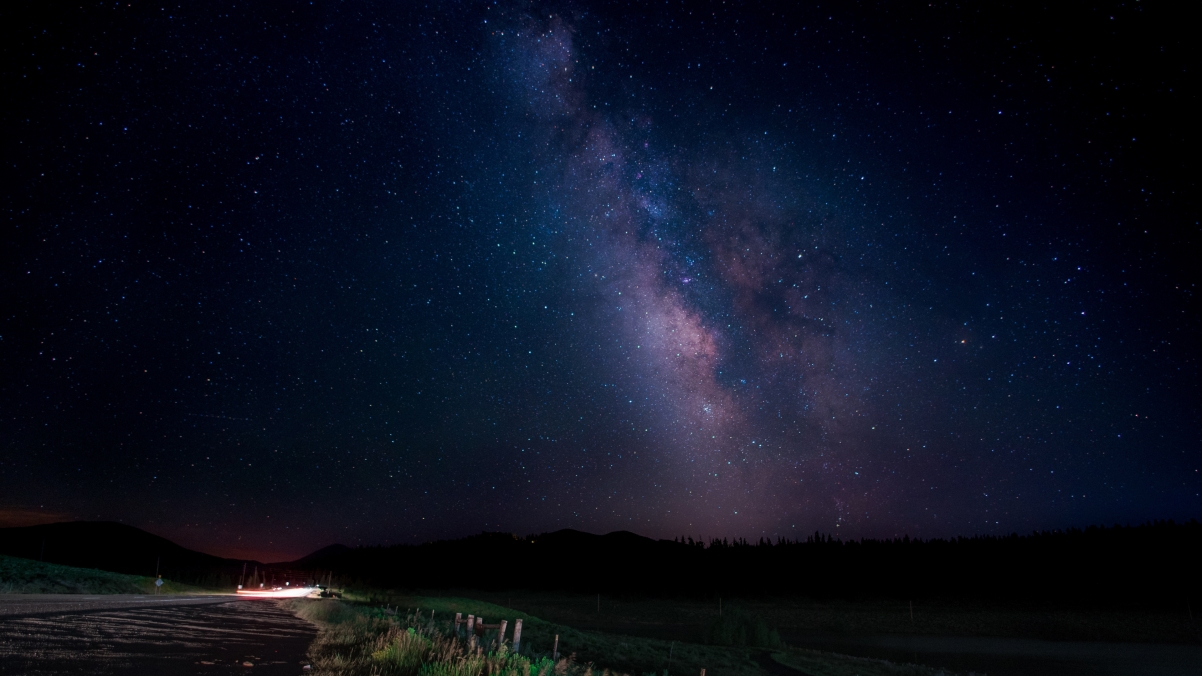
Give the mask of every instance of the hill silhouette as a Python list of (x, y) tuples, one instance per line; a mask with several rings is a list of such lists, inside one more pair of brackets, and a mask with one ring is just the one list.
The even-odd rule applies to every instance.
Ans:
[(319, 567), (321, 562), (329, 560), (333, 560), (347, 552), (352, 551), (352, 548), (341, 544), (334, 544), (319, 549), (293, 562), (287, 563), (281, 565), (298, 566), (315, 566)]
[[(79, 521), (0, 529), (0, 554), (80, 568), (91, 568), (130, 575), (153, 576), (157, 570), (164, 578), (190, 584), (212, 587), (232, 587), (242, 573), (244, 561), (222, 558), (185, 548), (171, 541), (132, 526), (113, 522), (93, 522)], [(244, 562), (261, 566), (258, 562)]]
[(627, 532), (596, 535), (568, 529), (526, 538), (498, 532), (424, 544), (350, 548), (330, 546), (298, 561), (280, 565), (281, 569), (333, 571), (343, 582), (358, 582), (380, 587), (527, 589), (686, 596), (795, 594), (809, 597), (851, 600), (869, 598), (979, 600), (1038, 603), (1091, 604), (1183, 608), (1200, 600), (1194, 557), (1202, 548), (1202, 523), (1159, 522), (1132, 527), (1096, 527), (1019, 535), (942, 539), (840, 540), (819, 533), (797, 541), (655, 540)]
[(715, 540), (705, 543), (687, 538), (656, 540), (625, 531), (599, 535), (568, 529), (532, 536), (487, 532), (465, 538), (414, 545), (352, 547), (331, 544), (293, 562), (271, 564), (222, 558), (191, 550), (132, 526), (109, 522), (75, 522), (0, 529), (0, 554), (133, 575), (154, 575), (156, 562), (163, 577), (188, 584), (228, 588), (238, 583), (244, 569), (261, 580), (292, 580), (295, 584), (333, 577), (337, 585), (360, 584), (383, 588), (535, 590), (690, 597), (796, 595), (819, 599), (916, 599), (980, 600), (1081, 606), (1182, 608), (1202, 606), (1195, 560), (1202, 547), (1202, 524), (1167, 521), (1134, 526), (1095, 527), (1018, 535), (939, 539), (842, 540), (818, 533), (801, 540)]

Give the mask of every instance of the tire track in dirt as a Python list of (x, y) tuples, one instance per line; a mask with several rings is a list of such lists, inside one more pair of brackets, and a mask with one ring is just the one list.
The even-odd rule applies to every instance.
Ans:
[(0, 674), (58, 675), (63, 674), (161, 674), (166, 675), (244, 673), (301, 675), (307, 649), (318, 631), (313, 625), (290, 614), (277, 600), (238, 600), (215, 603), (91, 610), (62, 613), (0, 617)]

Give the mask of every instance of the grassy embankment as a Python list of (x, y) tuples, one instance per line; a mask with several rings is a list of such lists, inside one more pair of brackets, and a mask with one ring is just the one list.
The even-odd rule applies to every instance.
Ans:
[[(878, 634), (912, 634), (946, 636), (991, 636), (1053, 640), (1108, 641), (1202, 644), (1202, 621), (1195, 621), (1183, 600), (1178, 612), (1134, 609), (1084, 609), (995, 604), (920, 601), (915, 603), (880, 601), (822, 601), (788, 598), (726, 600), (726, 608), (737, 607), (765, 618), (787, 644), (801, 644), (806, 636), (818, 633), (858, 636)], [(636, 597), (602, 598), (599, 612), (593, 595), (517, 591), (472, 593), (482, 599), (510, 605), (548, 620), (582, 629), (688, 641), (702, 641), (707, 627), (718, 617), (718, 601)]]
[[(0, 555), (0, 594), (155, 594), (154, 578), (146, 576), (135, 576), (98, 570), (72, 567)], [(165, 580), (159, 594), (197, 593), (206, 590)]]
[[(299, 600), (291, 601), (297, 614), (318, 623), (322, 630), (310, 653), (316, 673), (334, 676), (365, 674), (395, 674), (403, 676), (575, 676), (668, 675), (695, 676), (704, 667), (708, 676), (763, 676), (798, 673), (814, 676), (934, 676), (943, 672), (921, 666), (903, 665), (806, 650), (715, 646), (578, 630), (505, 607), (466, 598), (435, 598), (376, 593), (370, 595), (347, 593), (348, 602)], [(509, 645), (489, 651), (470, 648), (464, 639), (451, 637), (451, 620), (456, 612), (484, 617), (489, 624), (506, 618), (511, 628), (517, 618), (523, 620), (521, 656), (508, 653)], [(550, 654), (555, 636), (559, 636), (560, 661), (552, 662)], [(494, 645), (496, 632), (482, 640), (484, 645)], [(390, 615), (384, 607), (399, 605), (399, 612)]]

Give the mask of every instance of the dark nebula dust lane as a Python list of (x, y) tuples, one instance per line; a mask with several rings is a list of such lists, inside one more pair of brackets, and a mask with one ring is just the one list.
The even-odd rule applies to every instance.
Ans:
[(1197, 109), (1197, 87), (1182, 67), (1197, 55), (1173, 9), (1118, 5), (1029, 11), (954, 8), (727, 6), (472, 3), (433, 9), (370, 2), (356, 5), (155, 7), (134, 3), (9, 18), (3, 64), (6, 233), (0, 266), (0, 516), (7, 525), (70, 518), (122, 520), (215, 553), (281, 560), (324, 545), (419, 541), (481, 531), (628, 530), (659, 537), (947, 536), (1198, 516), (1199, 498), (1196, 144), (1184, 129)]

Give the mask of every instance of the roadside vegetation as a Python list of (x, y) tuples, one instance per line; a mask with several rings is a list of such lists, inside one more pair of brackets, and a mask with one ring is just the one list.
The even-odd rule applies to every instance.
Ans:
[(413, 676), (590, 676), (611, 676), (607, 670), (594, 670), (590, 664), (579, 665), (570, 657), (554, 660), (548, 655), (522, 655), (511, 652), (508, 643), (496, 640), (496, 635), (481, 637), (456, 635), (451, 623), (414, 612), (399, 617), (383, 608), (346, 603), (333, 599), (294, 599), (289, 602), (297, 615), (318, 625), (321, 630), (309, 653), (314, 673), (332, 675), (371, 674)]
[[(314, 673), (329, 676), (386, 675), (423, 676), (697, 676), (703, 668), (708, 676), (776, 676), (792, 673), (814, 676), (935, 676), (946, 672), (915, 665), (903, 665), (781, 646), (772, 651), (747, 645), (709, 645), (579, 630), (490, 603), (459, 597), (422, 597), (376, 592), (371, 593), (348, 591), (344, 601), (299, 599), (289, 601), (295, 613), (318, 624), (320, 632), (309, 653)], [(523, 620), (520, 654), (514, 654), (509, 641), (496, 642), (495, 630), (471, 644), (466, 637), (454, 635), (452, 620), (456, 612), (485, 617), (487, 622)], [(559, 659), (551, 653), (558, 635)], [(731, 621), (736, 633), (747, 624)], [(751, 630), (755, 632), (756, 618), (748, 616)]]
[(632, 595), (614, 597), (602, 596), (598, 611), (596, 595), (529, 591), (497, 592), (473, 592), (473, 596), (510, 605), (545, 619), (582, 629), (701, 643), (714, 642), (714, 623), (733, 612), (763, 618), (785, 644), (798, 644), (815, 635), (858, 636), (881, 634), (952, 636), (988, 636), (1053, 640), (1202, 644), (1202, 619), (1196, 604), (1191, 608), (1183, 597), (1177, 611), (1122, 607), (1080, 608), (1018, 602), (1009, 603), (866, 600), (818, 600), (796, 597), (727, 599), (660, 598)]
[[(0, 594), (155, 594), (154, 578), (146, 576), (136, 576), (91, 569), (73, 567), (8, 556), (0, 555)], [(195, 593), (205, 591), (198, 588), (166, 580), (158, 593), (163, 594)]]

